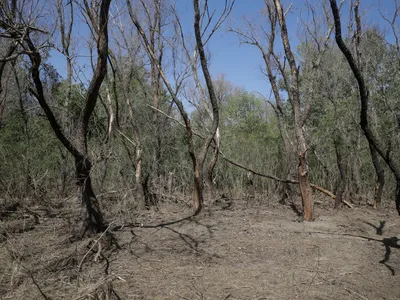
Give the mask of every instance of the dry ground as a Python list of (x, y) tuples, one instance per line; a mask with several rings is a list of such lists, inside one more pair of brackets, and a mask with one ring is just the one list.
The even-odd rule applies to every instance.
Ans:
[[(366, 207), (349, 209), (344, 208), (338, 212), (320, 207), (316, 207), (317, 219), (311, 223), (298, 222), (296, 215), (289, 207), (280, 205), (255, 205), (251, 207), (239, 201), (234, 202), (230, 208), (212, 204), (198, 219), (158, 228), (123, 227), (113, 232), (120, 249), (113, 245), (108, 247), (108, 233), (79, 241), (72, 240), (72, 229), (76, 227), (74, 220), (76, 201), (69, 199), (63, 209), (54, 208), (53, 212), (41, 211), (39, 206), (31, 206), (30, 211), (20, 207), (13, 212), (2, 216), (0, 227), (3, 237), (0, 241), (0, 299), (80, 299), (298, 299), (400, 299), (400, 249), (394, 242), (396, 236), (400, 237), (400, 217), (395, 214), (393, 207), (376, 211)], [(174, 220), (189, 214), (190, 210), (182, 204), (162, 203), (158, 211), (152, 210), (138, 215), (131, 221), (147, 224), (156, 224), (164, 220)], [(119, 207), (120, 216), (126, 217), (128, 209)], [(122, 221), (118, 218), (110, 228)]]

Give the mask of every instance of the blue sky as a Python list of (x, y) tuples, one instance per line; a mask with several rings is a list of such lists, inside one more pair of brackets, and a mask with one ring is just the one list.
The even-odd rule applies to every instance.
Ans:
[[(236, 2), (229, 20), (215, 34), (208, 45), (208, 49), (211, 54), (211, 62), (210, 67), (213, 78), (217, 78), (219, 74), (224, 74), (226, 79), (230, 81), (235, 85), (243, 87), (247, 90), (261, 93), (268, 97), (270, 92), (269, 84), (261, 72), (262, 62), (262, 58), (259, 52), (255, 47), (247, 45), (240, 45), (238, 37), (233, 33), (229, 33), (227, 29), (230, 23), (234, 27), (240, 27), (243, 23), (243, 15), (257, 23), (265, 21), (265, 17), (260, 13), (264, 5), (264, 0), (236, 0)], [(362, 0), (360, 10), (363, 21), (368, 26), (377, 25), (388, 28), (387, 24), (383, 21), (377, 8), (380, 7), (382, 13), (388, 16), (393, 16), (394, 6), (392, 0)], [(294, 3), (287, 17), (287, 24), (292, 45), (292, 49), (295, 51), (301, 37), (301, 32), (302, 28), (301, 19), (307, 20), (307, 10), (305, 4), (305, 0), (300, 0), (294, 1), (282, 0), (283, 7), (286, 8), (292, 3)], [(75, 34), (79, 33), (78, 47), (82, 56), (78, 61), (82, 69), (82, 74), (90, 74), (90, 63), (87, 57), (87, 50), (84, 50), (87, 46), (85, 41), (88, 30), (82, 23), (78, 23), (75, 28)], [(182, 16), (182, 23), (184, 27), (191, 28), (193, 20), (193, 14), (192, 1), (186, 0), (178, 0), (177, 3), (179, 11)], [(51, 61), (58, 70), (61, 76), (65, 76), (65, 62), (62, 56), (53, 52)], [(208, 2), (218, 11), (222, 11), (221, 10), (225, 1), (221, 0), (212, 0)], [(346, 0), (342, 10), (343, 23), (349, 16), (348, 0)], [(320, 3), (324, 0), (309, 0), (309, 3), (314, 4)], [(389, 41), (393, 38), (388, 30), (387, 34)], [(280, 44), (280, 36), (277, 36), (276, 42)]]
[[(259, 92), (268, 97), (270, 89), (269, 84), (260, 71), (262, 64), (262, 58), (260, 52), (250, 45), (240, 45), (238, 39), (233, 33), (218, 32), (212, 41), (211, 45), (212, 61), (211, 70), (214, 76), (220, 73), (224, 73), (227, 79), (238, 85), (244, 86), (247, 90)], [(392, 0), (375, 0), (361, 0), (360, 11), (366, 26), (378, 25), (387, 27), (386, 23), (382, 21), (382, 18), (377, 8), (380, 7), (382, 13), (389, 16), (393, 15), (394, 8)], [(302, 24), (300, 18), (307, 19), (307, 12), (304, 0), (291, 1), (281, 0), (283, 7), (286, 8), (292, 3), (294, 3), (286, 19), (291, 42), (292, 46), (292, 50), (296, 50), (299, 40)], [(261, 21), (264, 19), (259, 14), (264, 5), (264, 0), (237, 0), (233, 12), (232, 16), (236, 24), (241, 24), (242, 16), (252, 16)], [(343, 18), (342, 22), (348, 19), (349, 11), (348, 0), (346, 0), (345, 4), (342, 9)], [(322, 0), (309, 0), (310, 3), (322, 2)], [(280, 36), (277, 36), (276, 43), (280, 43)], [(391, 35), (388, 31), (388, 39), (391, 40)], [(220, 4), (225, 1), (219, 1)], [(335, 38), (333, 34), (331, 38)]]

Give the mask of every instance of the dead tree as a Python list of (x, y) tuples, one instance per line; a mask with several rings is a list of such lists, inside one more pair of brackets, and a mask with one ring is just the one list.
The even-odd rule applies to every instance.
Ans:
[(299, 69), (296, 64), (295, 58), (290, 45), (287, 28), (286, 26), (285, 15), (281, 5), (280, 0), (274, 0), (275, 7), (281, 31), (281, 37), (284, 48), (285, 54), (289, 64), (291, 76), (290, 75), (289, 91), (291, 100), (294, 125), (297, 144), (297, 153), (299, 161), (298, 168), (298, 177), (304, 213), (304, 220), (308, 221), (312, 221), (314, 217), (313, 212), (313, 201), (309, 178), (308, 164), (306, 156), (307, 149), (307, 143), (304, 132), (304, 127), (311, 107), (307, 106), (305, 111), (301, 111), (301, 104), (299, 82)]
[[(379, 159), (379, 155), (377, 151), (373, 145), (368, 141), (371, 157), (377, 178), (375, 187), (373, 203), (375, 209), (381, 202), (382, 195), (385, 182), (385, 173), (383, 168)], [(361, 19), (359, 14), (359, 10), (360, 0), (357, 0), (354, 4), (354, 15), (356, 27), (355, 32), (355, 52), (357, 60), (358, 65), (362, 74), (363, 72), (363, 65), (364, 65), (361, 51), (360, 47), (362, 30), (361, 23)]]
[[(208, 117), (211, 121), (213, 128), (215, 113), (213, 107), (218, 106), (218, 102), (221, 101), (216, 93), (213, 82), (209, 74), (207, 63), (203, 64), (203, 60), (207, 62), (205, 57), (204, 50), (200, 51), (197, 34), (195, 31), (197, 48), (193, 50), (189, 48), (188, 44), (185, 37), (183, 28), (176, 10), (174, 10), (174, 15), (182, 45), (185, 57), (190, 67), (194, 82), (195, 87), (195, 91), (190, 91), (197, 99), (193, 101), (190, 100), (191, 96), (186, 96), (189, 102), (198, 109), (203, 108), (206, 112)], [(220, 127), (217, 125), (213, 139), (214, 146), (212, 153), (211, 159), (207, 168), (207, 173), (206, 180), (210, 195), (212, 194), (214, 184), (213, 183), (213, 172), (218, 160), (219, 151), (221, 140)], [(228, 6), (228, 2), (225, 3), (224, 11), (216, 22), (208, 35), (204, 37), (205, 30), (200, 36), (200, 46), (204, 47), (228, 16), (234, 4), (233, 0)], [(208, 95), (200, 80), (198, 66), (198, 62), (199, 58), (206, 83), (206, 87), (209, 92)], [(205, 7), (200, 15), (199, 24), (199, 31), (201, 30), (200, 25), (205, 16), (206, 8), (208, 4), (205, 2)], [(207, 21), (211, 23), (211, 18)]]
[[(369, 92), (368, 87), (366, 84), (360, 63), (351, 52), (343, 40), (342, 35), (340, 13), (337, 5), (336, 0), (330, 0), (331, 8), (334, 20), (335, 28), (335, 37), (337, 45), (345, 57), (357, 82), (359, 90), (361, 111), (360, 109), (360, 125), (369, 143), (380, 155), (394, 175), (396, 180), (396, 194), (395, 201), (397, 210), (400, 216), (400, 164), (393, 158), (391, 147), (387, 147), (373, 130), (369, 121), (369, 115), (368, 111), (369, 107)], [(358, 30), (356, 31), (361, 31), (360, 27), (360, 21), (358, 13), (358, 7), (359, 1), (357, 1), (356, 7), (357, 11), (355, 11)]]
[[(205, 138), (200, 150), (196, 153), (193, 140), (193, 132), (191, 122), (182, 102), (175, 91), (167, 78), (161, 65), (157, 63), (158, 59), (152, 48), (148, 37), (140, 23), (132, 8), (131, 1), (127, 0), (128, 8), (131, 19), (138, 31), (141, 37), (150, 59), (155, 62), (159, 73), (165, 85), (180, 113), (185, 125), (188, 142), (188, 149), (193, 165), (194, 192), (193, 199), (195, 214), (199, 214), (202, 209), (203, 203), (204, 176), (203, 168), (206, 155), (217, 129), (219, 120), (218, 103), (209, 71), (204, 48), (203, 33), (206, 28), (202, 28), (202, 22), (208, 9), (208, 2), (206, 1), (202, 10), (200, 10), (199, 2), (196, 0), (193, 1), (194, 13), (194, 27), (196, 42), (196, 47), (200, 57), (200, 61), (209, 95), (210, 102), (212, 107), (213, 119), (211, 128)], [(226, 1), (226, 8), (222, 14), (229, 14), (231, 11)]]
[[(289, 90), (289, 85), (285, 67), (286, 60), (282, 63), (274, 49), (275, 45), (277, 25), (277, 16), (275, 8), (270, 1), (265, 1), (267, 10), (268, 11), (269, 31), (263, 29), (261, 30), (264, 34), (263, 38), (266, 38), (268, 43), (267, 46), (263, 46), (262, 39), (257, 36), (256, 27), (249, 21), (245, 21), (248, 25), (248, 33), (238, 29), (229, 29), (238, 35), (241, 43), (252, 45), (259, 49), (262, 56), (265, 68), (265, 73), (270, 83), (275, 102), (269, 101), (268, 102), (273, 109), (277, 120), (280, 135), (283, 141), (286, 166), (286, 179), (290, 180), (296, 177), (296, 168), (295, 164), (296, 160), (295, 154), (295, 145), (292, 141), (287, 129), (288, 125), (284, 115), (285, 104), (279, 92), (279, 74), (281, 75), (286, 89)], [(291, 188), (289, 184), (285, 183), (282, 197), (282, 201), (292, 196)], [(278, 72), (274, 72), (274, 66), (276, 66)]]
[(35, 43), (33, 37), (33, 33), (48, 34), (42, 30), (35, 27), (28, 22), (1, 22), (0, 25), (3, 29), (14, 33), (14, 41), (17, 42), (29, 58), (31, 63), (30, 71), (34, 87), (29, 90), (38, 101), (44, 112), (56, 137), (73, 156), (75, 161), (76, 177), (82, 203), (83, 207), (83, 233), (89, 232), (100, 232), (104, 230), (106, 225), (100, 206), (92, 187), (91, 175), (92, 163), (88, 155), (87, 136), (90, 118), (96, 105), (97, 100), (100, 88), (107, 71), (108, 39), (108, 16), (111, 0), (102, 0), (99, 6), (99, 13), (98, 22), (93, 20), (93, 27), (98, 28), (97, 39), (97, 62), (96, 67), (85, 96), (85, 102), (78, 125), (78, 129), (75, 136), (76, 142), (74, 143), (66, 136), (59, 122), (56, 118), (46, 99), (47, 95), (40, 75), (42, 60), (41, 50)]
[[(13, 61), (18, 57), (19, 53), (15, 53), (17, 49), (17, 43), (11, 40), (8, 45), (4, 57), (0, 57), (0, 125), (5, 108), (6, 100), (5, 94), (3, 86), (3, 76), (7, 62)], [(13, 0), (9, 1), (5, 1), (0, 4), (0, 16), (6, 23), (6, 20), (13, 22), (15, 21), (15, 17), (17, 0)], [(12, 39), (16, 34), (11, 30), (6, 30), (0, 37), (5, 40), (8, 39)], [(3, 28), (0, 23), (0, 28)]]

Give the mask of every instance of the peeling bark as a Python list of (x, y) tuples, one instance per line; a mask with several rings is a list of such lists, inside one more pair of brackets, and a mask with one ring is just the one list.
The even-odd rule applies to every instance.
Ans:
[(297, 153), (299, 161), (298, 168), (298, 177), (302, 202), (304, 210), (304, 220), (311, 221), (314, 219), (313, 210), (313, 202), (311, 189), (309, 179), (308, 164), (306, 154), (308, 148), (303, 130), (304, 123), (308, 114), (306, 113), (302, 116), (300, 107), (301, 107), (300, 99), (299, 84), (298, 82), (299, 78), (299, 69), (297, 68), (295, 59), (292, 51), (291, 50), (286, 24), (285, 18), (280, 1), (281, 0), (274, 0), (277, 15), (281, 29), (281, 36), (285, 52), (285, 55), (288, 60), (291, 72), (290, 86), (291, 104), (292, 102), (294, 124), (297, 143)]

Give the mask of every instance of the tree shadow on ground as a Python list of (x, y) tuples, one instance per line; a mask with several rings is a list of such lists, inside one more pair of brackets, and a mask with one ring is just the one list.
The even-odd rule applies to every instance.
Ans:
[(393, 237), (389, 238), (383, 238), (381, 241), (384, 246), (385, 246), (385, 255), (383, 260), (379, 261), (379, 262), (383, 264), (388, 268), (391, 273), (392, 276), (396, 275), (395, 270), (389, 265), (386, 263), (389, 261), (392, 250), (390, 249), (395, 248), (400, 249), (400, 239), (397, 237)]
[[(381, 243), (385, 248), (385, 252), (384, 259), (380, 260), (379, 263), (383, 264), (390, 271), (392, 276), (393, 276), (397, 275), (393, 267), (387, 264), (387, 263), (390, 259), (390, 257), (392, 253), (392, 249), (400, 249), (400, 240), (397, 236), (386, 238), (381, 239), (377, 239), (370, 237), (356, 235), (344, 234), (346, 235), (361, 238), (369, 241), (373, 241)], [(378, 227), (366, 222), (364, 222), (372, 226), (377, 229), (377, 234), (381, 234), (380, 233), (385, 223), (385, 221), (380, 221), (380, 226)]]
[(383, 233), (383, 228), (385, 227), (386, 221), (380, 221), (379, 220), (380, 224), (379, 226), (375, 226), (374, 224), (364, 221), (362, 222), (372, 227), (376, 230), (376, 234), (378, 235), (382, 235)]
[[(396, 248), (399, 249), (400, 247), (400, 240), (399, 238), (395, 236), (396, 237), (384, 238), (381, 240), (370, 238), (367, 239), (370, 240), (376, 241), (382, 243), (385, 247), (385, 252), (384, 259), (378, 262), (382, 264), (390, 271), (393, 277), (396, 273), (393, 267), (386, 263), (390, 260), (390, 256), (392, 252), (392, 248)], [(379, 226), (375, 226), (374, 224), (364, 221), (362, 222), (372, 227), (376, 230), (376, 234), (378, 235), (382, 235), (384, 227), (385, 227), (386, 221), (379, 221)]]
[(299, 210), (297, 206), (296, 206), (293, 202), (289, 204), (290, 207), (297, 216), (297, 217), (301, 217), (303, 216), (303, 212), (300, 210)]

